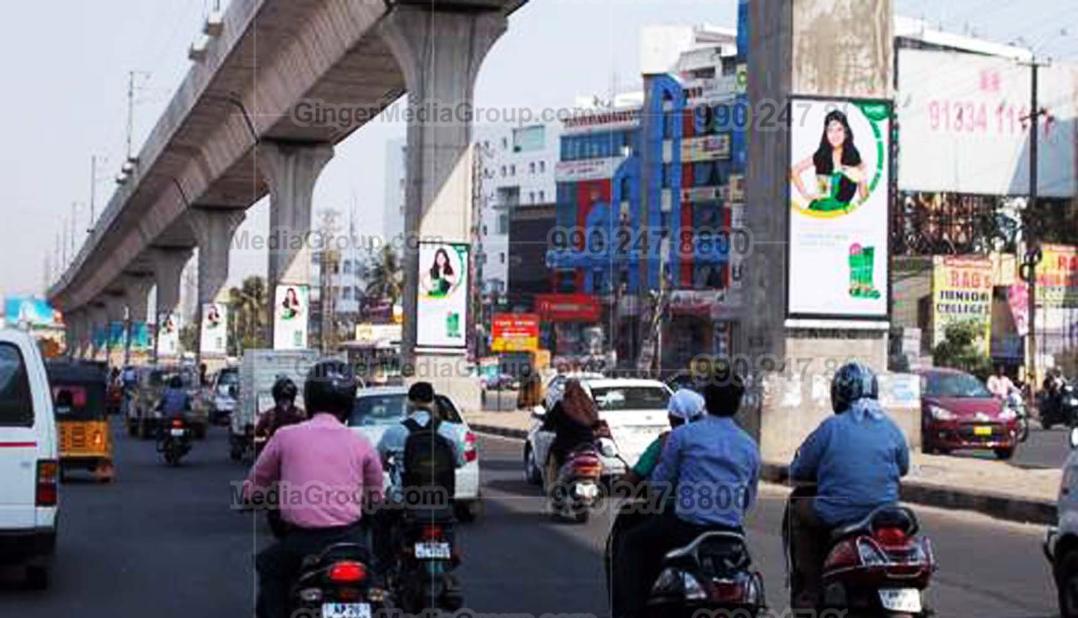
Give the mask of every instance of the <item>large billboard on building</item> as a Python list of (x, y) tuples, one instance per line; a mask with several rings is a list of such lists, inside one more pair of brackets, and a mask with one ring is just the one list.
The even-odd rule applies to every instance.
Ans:
[[(1002, 195), (1025, 195), (1029, 193), (1029, 117), (1032, 82), (1031, 66), (1011, 59), (955, 52), (899, 49), (896, 115), (899, 123), (900, 147), (898, 182), (901, 190)], [(1038, 141), (1038, 189), (1041, 196), (1068, 197), (1075, 195), (1076, 83), (1076, 68), (1062, 63), (1038, 69), (1038, 106), (1044, 109)]]
[(228, 306), (220, 303), (204, 303), (202, 307), (202, 320), (200, 334), (200, 354), (205, 355), (223, 355), (227, 354)]
[(26, 296), (10, 296), (5, 298), (4, 311), (5, 324), (10, 327), (37, 328), (53, 328), (61, 326), (62, 319), (59, 313), (55, 310), (43, 299)]
[(792, 318), (887, 320), (889, 304), (888, 233), (890, 126), (890, 106), (889, 102), (794, 98), (790, 101), (790, 129), (791, 151), (789, 195), (790, 203), (788, 269), (788, 314)]
[(157, 355), (160, 357), (167, 357), (178, 356), (180, 352), (179, 327), (178, 315), (168, 312), (163, 312), (158, 316), (157, 343)]
[(308, 345), (307, 336), (310, 311), (309, 296), (309, 288), (305, 285), (282, 284), (275, 287), (274, 320), (274, 337), (273, 347), (277, 350), (293, 350), (306, 349)]
[(1069, 350), (1078, 349), (1078, 247), (1053, 244), (1046, 244), (1041, 246), (1043, 258), (1037, 268), (1037, 278), (1036, 293), (1038, 309), (1036, 326), (1040, 353), (1052, 355)]
[(933, 306), (933, 347), (944, 341), (947, 327), (959, 322), (975, 322), (982, 336), (976, 342), (977, 348), (985, 355), (989, 354), (991, 338), (991, 323), (994, 281), (993, 276), (994, 269), (991, 259), (986, 256), (934, 256), (933, 261), (932, 298)]
[(499, 313), (492, 316), (492, 337), (491, 350), (497, 352), (511, 352), (534, 351), (538, 349), (539, 343), (540, 320), (537, 314), (523, 314)]
[(421, 348), (464, 350), (467, 345), (466, 331), (468, 302), (469, 245), (461, 243), (431, 242), (420, 242), (419, 247), (419, 284), (416, 322), (417, 326), (416, 345)]

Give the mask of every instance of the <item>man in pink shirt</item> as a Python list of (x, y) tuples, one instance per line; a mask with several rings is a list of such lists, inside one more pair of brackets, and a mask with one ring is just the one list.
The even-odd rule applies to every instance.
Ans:
[(352, 411), (357, 384), (350, 367), (339, 361), (321, 361), (311, 369), (304, 387), (304, 400), (312, 419), (302, 423), (281, 428), (274, 434), (254, 465), (244, 487), (245, 498), (251, 503), (265, 504), (265, 492), (276, 486), (278, 493), (278, 507), (288, 531), (281, 541), (258, 554), (256, 565), (260, 581), (256, 612), (258, 618), (285, 618), (288, 614), (288, 592), (305, 556), (317, 553), (330, 544), (341, 542), (365, 543), (359, 525), (364, 509), (376, 505), (382, 499), (383, 473), (378, 453), (366, 439), (348, 429), (344, 424)]

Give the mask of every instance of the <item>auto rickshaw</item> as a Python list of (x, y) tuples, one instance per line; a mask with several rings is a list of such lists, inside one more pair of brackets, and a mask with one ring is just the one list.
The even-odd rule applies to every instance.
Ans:
[(60, 441), (60, 456), (61, 472), (74, 469), (90, 470), (99, 482), (111, 482), (114, 476), (113, 445), (107, 418), (106, 403), (106, 382), (100, 370), (92, 366), (65, 362), (56, 362), (47, 364), (47, 371), (51, 387)]

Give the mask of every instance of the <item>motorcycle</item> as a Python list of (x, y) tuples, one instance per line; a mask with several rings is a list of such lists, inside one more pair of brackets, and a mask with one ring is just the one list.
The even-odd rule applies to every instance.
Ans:
[(388, 587), (406, 613), (417, 614), (430, 608), (453, 612), (463, 607), (463, 595), (460, 584), (453, 572), (460, 564), (460, 559), (453, 542), (453, 526), (455, 522), (451, 509), (405, 510), (391, 534), (398, 552), (387, 572)]
[(599, 483), (602, 475), (603, 467), (598, 448), (593, 444), (585, 444), (569, 453), (564, 463), (559, 469), (557, 476), (548, 494), (550, 510), (554, 518), (585, 524), (589, 518), (591, 508), (597, 503), (600, 497)]
[(162, 454), (166, 463), (175, 466), (179, 464), (181, 459), (191, 450), (191, 441), (190, 430), (182, 418), (172, 418), (165, 428), (163, 427), (155, 449)]
[(378, 615), (390, 605), (387, 591), (373, 584), (366, 548), (353, 543), (337, 543), (327, 547), (318, 554), (304, 558), (299, 574), (290, 590), (290, 615), (320, 616), (324, 618), (362, 618)]
[(1039, 410), (1042, 427), (1047, 430), (1057, 423), (1071, 427), (1078, 425), (1078, 393), (1072, 384), (1067, 383), (1058, 388), (1057, 394), (1052, 395), (1042, 392), (1039, 398)]
[[(909, 508), (889, 504), (875, 510), (862, 520), (833, 530), (830, 536), (830, 547), (823, 566), (822, 595), (818, 602), (818, 610), (844, 610), (850, 615), (863, 615), (896, 618), (922, 617), (932, 615), (925, 605), (924, 594), (937, 567), (930, 540), (918, 534), (919, 526), (916, 516)], [(789, 566), (793, 564), (788, 510), (784, 522), (784, 542)], [(815, 496), (815, 487), (797, 487), (789, 499), (809, 499)], [(802, 592), (791, 576), (791, 599), (798, 599)]]
[[(733, 532), (713, 531), (701, 534), (688, 545), (670, 551), (663, 557), (659, 576), (651, 587), (646, 606), (645, 616), (658, 618), (706, 615), (724, 615), (753, 617), (761, 615), (767, 607), (762, 575), (754, 569), (743, 535)], [(612, 563), (619, 535), (641, 523), (649, 517), (662, 516), (660, 506), (644, 492), (640, 492), (621, 503), (606, 542), (604, 556), (609, 598), (613, 593)], [(621, 459), (610, 444), (601, 444), (601, 452), (608, 457)]]
[(1015, 415), (1018, 433), (1016, 437), (1019, 443), (1027, 441), (1029, 434), (1029, 420), (1028, 411), (1021, 393), (1016, 390), (1012, 390), (1008, 395), (1004, 403), (1005, 407), (1013, 411)]

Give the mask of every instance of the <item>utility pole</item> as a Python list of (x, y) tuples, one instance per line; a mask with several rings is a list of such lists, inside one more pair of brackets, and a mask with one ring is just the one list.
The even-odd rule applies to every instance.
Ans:
[[(91, 234), (94, 228), (96, 183), (97, 179), (96, 169), (97, 159), (96, 155), (91, 155), (90, 195), (89, 203), (90, 213), (86, 233)], [(128, 142), (130, 147), (130, 137)]]
[(129, 81), (127, 95), (127, 121), (125, 161), (130, 161), (132, 154), (133, 117), (134, 99), (134, 84), (136, 72), (132, 70), (129, 73)]
[(1035, 384), (1038, 376), (1037, 371), (1036, 308), (1036, 268), (1042, 257), (1039, 244), (1037, 225), (1033, 221), (1038, 200), (1038, 132), (1040, 116), (1045, 115), (1047, 111), (1039, 107), (1038, 92), (1039, 61), (1034, 55), (1030, 61), (1031, 73), (1030, 114), (1026, 118), (1029, 122), (1030, 159), (1029, 176), (1029, 202), (1026, 209), (1026, 215), (1023, 227), (1026, 249), (1023, 267), (1028, 290), (1027, 307), (1028, 316), (1027, 321), (1027, 383)]
[(76, 223), (77, 203), (73, 201), (71, 208), (71, 230), (69, 239), (70, 245), (70, 253), (72, 261), (74, 260), (76, 255), (75, 250)]

